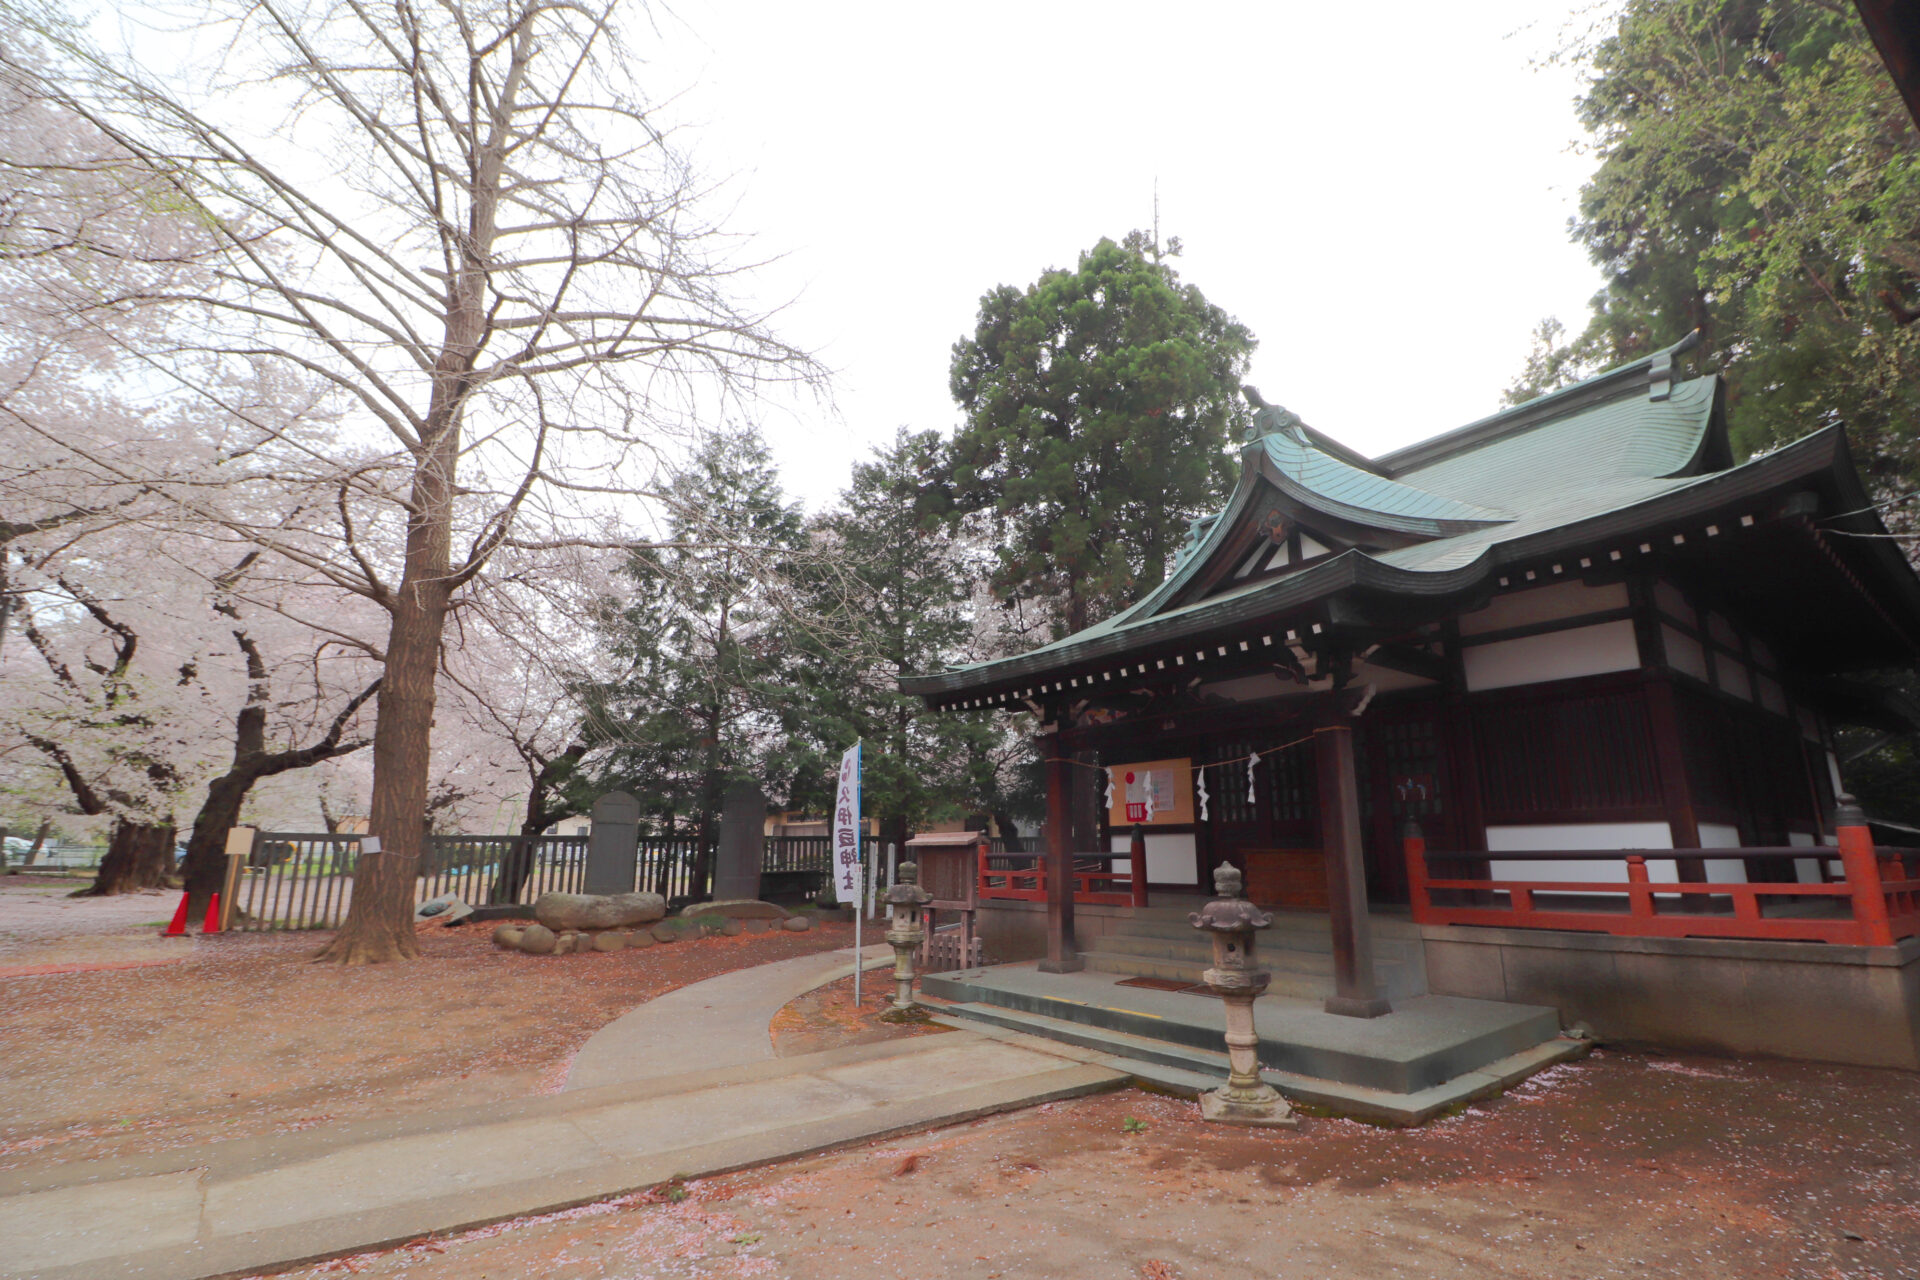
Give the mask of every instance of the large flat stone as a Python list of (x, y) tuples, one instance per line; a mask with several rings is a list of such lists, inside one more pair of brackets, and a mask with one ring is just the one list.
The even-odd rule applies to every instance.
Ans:
[(540, 895), (533, 908), (538, 922), (551, 930), (624, 928), (659, 921), (666, 916), (666, 901), (661, 895), (650, 893), (628, 893), (601, 895), (548, 892)]

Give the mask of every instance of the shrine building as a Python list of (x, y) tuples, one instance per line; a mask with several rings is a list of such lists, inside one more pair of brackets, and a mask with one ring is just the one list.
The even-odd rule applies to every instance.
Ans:
[[(1901, 850), (1878, 844), (1844, 792), (1832, 734), (1843, 723), (1913, 728), (1863, 672), (1913, 670), (1920, 650), (1920, 581), (1881, 521), (1837, 426), (1736, 465), (1720, 379), (1681, 372), (1688, 341), (1466, 426), (1369, 460), (1258, 397), (1234, 493), (1216, 515), (1196, 522), (1168, 579), (1116, 616), (1027, 653), (901, 681), (933, 709), (1023, 709), (1037, 716), (1049, 798), (1042, 852), (981, 855), (974, 922), (990, 961), (1024, 962), (1030, 983), (1077, 971), (1170, 988), (1197, 972), (1197, 953), (1178, 927), (1226, 861), (1243, 870), (1249, 898), (1278, 910), (1276, 989), (1365, 1020), (1429, 996), (1539, 1006), (1602, 1037), (1920, 1069), (1920, 884)], [(1041, 1016), (1069, 1015), (977, 988), (960, 995)]]

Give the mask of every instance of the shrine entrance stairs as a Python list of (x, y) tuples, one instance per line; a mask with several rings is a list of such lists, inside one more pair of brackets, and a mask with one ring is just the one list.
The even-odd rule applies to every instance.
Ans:
[[(1210, 899), (1197, 895), (1176, 903), (1167, 895), (1155, 895), (1164, 905), (1136, 909), (1107, 921), (1104, 931), (1081, 938), (1086, 969), (1131, 978), (1200, 984), (1203, 970), (1211, 963), (1211, 941), (1189, 923), (1189, 915)], [(1325, 913), (1274, 909), (1272, 926), (1258, 934), (1259, 963), (1272, 974), (1270, 994), (1318, 1001), (1334, 994), (1330, 921)], [(1404, 916), (1374, 914), (1370, 918), (1376, 980), (1380, 992), (1392, 1001), (1428, 993), (1420, 928)]]
[[(1510, 1087), (1544, 1068), (1587, 1052), (1589, 1041), (1562, 1035), (1554, 1008), (1427, 994), (1417, 928), (1404, 920), (1374, 916), (1376, 972), (1393, 1011), (1373, 1019), (1329, 1015), (1321, 1005), (1333, 989), (1327, 917), (1276, 912), (1274, 927), (1261, 933), (1259, 960), (1274, 982), (1254, 1006), (1263, 1077), (1294, 1102), (1380, 1123), (1408, 1126)], [(1017, 1040), (1036, 1036), (1066, 1047), (1088, 1064), (1124, 1071), (1143, 1085), (1190, 1096), (1223, 1083), (1227, 1074), (1222, 1003), (1199, 986), (1211, 949), (1186, 920), (1186, 908), (1168, 904), (1114, 919), (1084, 943), (1082, 972), (1042, 973), (1034, 962), (928, 974), (921, 984), (942, 1022)]]

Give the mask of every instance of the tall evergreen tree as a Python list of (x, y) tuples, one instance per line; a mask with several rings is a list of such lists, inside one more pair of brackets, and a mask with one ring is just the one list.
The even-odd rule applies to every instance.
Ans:
[(1134, 231), (1120, 244), (1104, 238), (1070, 270), (1050, 270), (1025, 290), (1003, 285), (982, 297), (976, 332), (954, 345), (950, 388), (967, 418), (952, 445), (952, 494), (960, 510), (990, 513), (1001, 542), (993, 586), (1003, 596), (1037, 592), (1061, 599), (1061, 623), (1071, 632), (1107, 616), (1161, 580), (1191, 518), (1213, 508), (1230, 482), (1227, 443), (1247, 418), (1238, 385), (1256, 341), (1250, 331), (1180, 279), (1167, 258), (1178, 253), (1177, 239), (1163, 251), (1149, 236)]
[(1600, 158), (1572, 231), (1606, 273), (1585, 331), (1569, 341), (1550, 320), (1509, 400), (1517, 401), (1703, 330), (1702, 364), (1727, 376), (1736, 446), (1757, 451), (1836, 421), (1886, 471), (1920, 471), (1920, 205), (1920, 138), (1851, 6), (1753, 0), (1631, 0), (1598, 41), (1581, 51), (1595, 75), (1579, 110)]
[(606, 782), (633, 789), (660, 824), (676, 832), (691, 830), (711, 849), (724, 788), (734, 778), (768, 784), (783, 747), (778, 724), (790, 694), (779, 686), (785, 582), (803, 539), (802, 515), (784, 496), (771, 455), (756, 430), (740, 429), (715, 434), (706, 441), (668, 490), (667, 536), (660, 545), (634, 551), (624, 568), (632, 583), (631, 598), (603, 614), (600, 628), (625, 670), (618, 678), (586, 692), (591, 739), (608, 739)]
[(989, 806), (993, 777), (983, 764), (998, 730), (987, 716), (929, 715), (919, 699), (900, 692), (899, 677), (939, 669), (960, 658), (972, 631), (972, 587), (984, 565), (952, 524), (930, 508), (924, 496), (945, 462), (939, 433), (900, 431), (893, 442), (857, 467), (839, 506), (815, 522), (817, 563), (811, 568), (812, 606), (790, 620), (788, 726), (797, 750), (791, 765), (796, 798), (825, 803), (837, 754), (857, 738), (863, 745), (863, 802), (867, 814), (880, 820), (883, 839), (898, 841), (929, 820), (950, 818)]

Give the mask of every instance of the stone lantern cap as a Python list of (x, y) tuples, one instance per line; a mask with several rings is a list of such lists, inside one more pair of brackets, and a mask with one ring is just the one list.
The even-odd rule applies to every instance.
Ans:
[(887, 891), (886, 902), (891, 905), (917, 907), (931, 901), (933, 896), (931, 892), (918, 885), (918, 865), (910, 860), (898, 864), (895, 871), (895, 884)]
[(1242, 874), (1232, 863), (1222, 863), (1214, 872), (1215, 889), (1219, 897), (1188, 917), (1194, 928), (1219, 932), (1248, 932), (1268, 928), (1272, 923), (1272, 914), (1263, 911), (1242, 896)]

